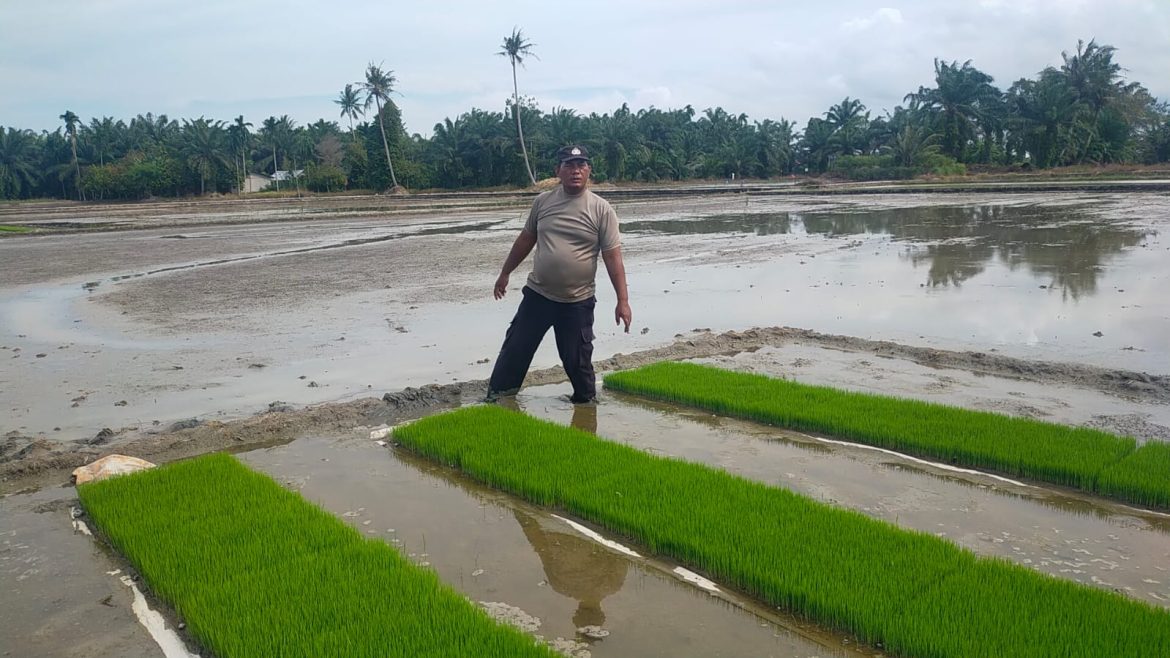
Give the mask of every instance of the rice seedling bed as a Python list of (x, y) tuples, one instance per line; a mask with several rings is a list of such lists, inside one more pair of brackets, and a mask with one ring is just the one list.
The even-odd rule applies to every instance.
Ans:
[(553, 652), (518, 630), (498, 624), (466, 599), (439, 581), (434, 573), (411, 564), (387, 543), (363, 538), (357, 531), (262, 474), (253, 472), (228, 455), (217, 454), (78, 487), (81, 502), (104, 536), (139, 570), (149, 588), (181, 616), (191, 637), (220, 658), (287, 656), (554, 656)]
[[(640, 550), (641, 558), (601, 545), (614, 536), (595, 536), (579, 530), (573, 519), (476, 482), (462, 473), (404, 449), (389, 450), (357, 437), (335, 440), (307, 436), (292, 443), (238, 455), (245, 464), (288, 486), (367, 536), (384, 538), (414, 563), (425, 566), (494, 616), (519, 622), (559, 651), (580, 655), (587, 649), (594, 658), (653, 656), (760, 656), (862, 658), (879, 653), (843, 635), (779, 612), (754, 599), (723, 589), (716, 595), (684, 580), (676, 562), (655, 559)], [(583, 627), (591, 626), (610, 633), (603, 638)]]
[(1170, 444), (1149, 442), (1121, 460), (1103, 471), (1097, 481), (1097, 491), (1105, 495), (1161, 508), (1170, 509), (1170, 450)]
[(1137, 452), (1135, 440), (1098, 431), (940, 405), (810, 385), (690, 363), (666, 362), (606, 376), (604, 387), (796, 430), (815, 432), (967, 466), (1068, 486), (1142, 505), (1170, 508), (1170, 469), (1159, 467), (1170, 460), (1159, 448)]
[(544, 505), (557, 507), (637, 541), (652, 552), (672, 558), (773, 605), (845, 631), (896, 654), (908, 656), (1041, 656), (1162, 655), (1170, 653), (1170, 614), (1120, 596), (1055, 579), (996, 560), (982, 559), (936, 537), (899, 528), (707, 467), (654, 456), (580, 432), (494, 407), (476, 407), (427, 418), (394, 431), (397, 440), (414, 451), (458, 468), (484, 482)]

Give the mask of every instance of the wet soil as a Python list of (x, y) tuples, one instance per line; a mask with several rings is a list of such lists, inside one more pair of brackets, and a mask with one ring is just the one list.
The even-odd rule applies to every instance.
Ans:
[[(158, 431), (180, 421), (221, 421), (257, 414), (276, 402), (295, 407), (362, 398), (414, 386), (486, 379), (515, 301), (494, 302), (489, 293), (500, 259), (523, 221), (523, 207), (439, 209), (281, 222), (245, 222), (174, 227), (143, 209), (144, 230), (0, 240), (0, 389), (1, 431), (56, 444), (95, 437), (102, 430)], [(916, 351), (915, 361), (956, 355), (956, 367), (995, 372), (1057, 364), (1055, 372), (1022, 372), (1025, 377), (1085, 380), (1137, 398), (1165, 396), (1170, 303), (1162, 292), (1168, 273), (1163, 237), (1170, 212), (1165, 194), (1042, 195), (700, 196), (619, 201), (635, 316), (634, 331), (623, 335), (607, 320), (613, 292), (600, 285), (597, 358), (669, 350), (680, 333), (689, 341), (695, 327), (720, 335), (753, 327), (797, 327), (836, 337), (845, 349)], [(536, 356), (536, 368), (557, 364), (551, 340)], [(745, 339), (745, 348), (788, 337)], [(523, 281), (524, 267), (512, 279), (513, 296)]]
[[(619, 355), (595, 362), (600, 373), (631, 368), (657, 361), (714, 357), (717, 364), (818, 384), (921, 399), (1069, 424), (1085, 425), (1145, 440), (1170, 440), (1170, 378), (1068, 363), (1033, 362), (999, 356), (921, 348), (785, 328), (770, 328), (718, 334), (700, 330), (678, 339), (666, 347)], [(0, 441), (0, 491), (8, 493), (67, 482), (70, 470), (107, 454), (118, 453), (163, 462), (216, 450), (239, 449), (287, 442), (305, 434), (347, 431), (357, 427), (387, 426), (482, 399), (487, 380), (471, 380), (449, 384), (411, 387), (372, 398), (295, 408), (275, 401), (266, 412), (237, 420), (182, 420), (165, 427), (100, 432), (92, 438), (62, 443), (12, 432)], [(526, 387), (567, 381), (559, 366), (530, 371)]]
[(132, 593), (119, 579), (124, 566), (121, 560), (72, 525), (71, 511), (77, 504), (74, 488), (57, 487), (19, 496), (0, 498), (0, 597), (4, 602), (0, 618), (0, 655), (28, 658), (129, 658), (161, 656), (162, 652), (131, 612)]
[[(105, 595), (129, 596), (90, 539), (73, 537), (66, 506), (70, 469), (114, 451), (162, 462), (212, 451), (275, 447), (246, 458), (293, 484), (329, 479), (338, 494), (317, 493), (325, 506), (379, 511), (375, 524), (389, 526), (394, 505), (356, 500), (395, 500), (372, 482), (402, 479), (430, 482), (428, 492), (458, 489), (508, 522), (511, 545), (525, 532), (515, 505), (461, 484), (435, 485), (429, 470), (392, 455), (347, 487), (332, 469), (333, 452), (365, 454), (368, 441), (330, 441), (479, 400), (525, 273), (518, 270), (505, 303), (490, 300), (490, 285), (523, 217), (525, 203), (493, 197), (424, 203), (353, 199), (298, 214), (290, 202), (214, 208), (147, 204), (132, 214), (101, 208), (43, 210), (42, 220), (132, 225), (135, 230), (0, 239), (0, 488), (1, 498), (5, 600), (51, 601), (142, 641), (123, 600), (121, 622), (99, 616)], [(1165, 295), (1170, 201), (1163, 193), (774, 195), (763, 191), (739, 195), (628, 196), (617, 200), (636, 319), (631, 334), (608, 325), (613, 291), (599, 287), (597, 367), (606, 372), (666, 359), (697, 359), (811, 383), (871, 391), (1104, 429), (1144, 440), (1170, 440), (1170, 299)], [(953, 539), (966, 547), (1159, 604), (1166, 595), (1166, 520), (1074, 493), (943, 472), (921, 463), (607, 395), (591, 420), (586, 411), (575, 422), (618, 440), (708, 463)], [(47, 625), (25, 645), (27, 655), (68, 655), (78, 641), (98, 642), (78, 655), (150, 655), (144, 644), (118, 648), (111, 635), (47, 615), (3, 619), (0, 637), (22, 637), (39, 619)], [(552, 344), (539, 350), (519, 402), (530, 413), (574, 422)], [(502, 611), (546, 609), (547, 637), (577, 641), (571, 597), (529, 603), (520, 586)], [(631, 564), (624, 582), (650, 583), (679, 611), (693, 605), (668, 592), (679, 586), (655, 566)], [(604, 610), (632, 614), (650, 601), (618, 593), (605, 598)], [(441, 569), (449, 583), (467, 570), (467, 553), (456, 551)], [(54, 554), (56, 567), (27, 575), (17, 567)], [(546, 534), (563, 523), (529, 510)], [(724, 613), (694, 612), (697, 625), (717, 614), (745, 614), (728, 602)], [(765, 615), (764, 635), (785, 626)], [(658, 638), (678, 631), (662, 619)], [(540, 550), (528, 548), (530, 565), (540, 564)]]

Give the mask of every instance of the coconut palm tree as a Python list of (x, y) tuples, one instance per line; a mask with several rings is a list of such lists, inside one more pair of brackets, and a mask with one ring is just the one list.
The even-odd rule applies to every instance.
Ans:
[(341, 107), (340, 117), (348, 117), (350, 126), (351, 141), (355, 140), (353, 121), (360, 115), (364, 115), (364, 111), (362, 105), (362, 101), (359, 91), (355, 89), (352, 84), (346, 84), (345, 88), (333, 102)]
[(841, 103), (832, 106), (824, 115), (826, 121), (833, 127), (835, 144), (842, 155), (852, 155), (856, 154), (865, 129), (869, 122), (869, 116), (865, 106), (859, 99), (853, 99), (846, 97)]
[(1122, 67), (1111, 60), (1116, 50), (1113, 46), (1100, 46), (1092, 39), (1087, 45), (1078, 39), (1076, 53), (1071, 55), (1063, 50), (1061, 54), (1064, 63), (1059, 69), (1075, 92), (1077, 100), (1087, 105), (1096, 116), (1119, 91)]
[(88, 159), (91, 164), (96, 159), (100, 165), (105, 165), (105, 159), (116, 160), (116, 148), (119, 135), (125, 133), (126, 127), (122, 121), (115, 122), (112, 117), (104, 117), (100, 119), (96, 118), (91, 119), (88, 132), (88, 139), (90, 154)]
[(366, 109), (373, 103), (376, 107), (379, 126), (393, 188), (399, 187), (394, 171), (390, 155), (384, 124), (382, 108), (384, 103), (390, 102), (390, 94), (394, 91), (393, 87), (396, 81), (392, 71), (383, 71), (381, 67), (371, 62), (368, 65), (364, 82), (359, 83), (366, 96), (364, 103)]
[(1001, 92), (992, 85), (992, 77), (971, 66), (970, 59), (960, 66), (955, 62), (949, 63), (934, 59), (936, 88), (930, 89), (920, 87), (919, 91), (906, 96), (907, 101), (913, 100), (937, 117), (936, 124), (941, 123), (942, 151), (957, 160), (962, 160), (965, 147), (975, 136), (975, 128), (989, 108), (1000, 101)]
[(80, 118), (76, 114), (68, 110), (63, 114), (58, 117), (65, 122), (66, 131), (70, 137), (72, 149), (72, 163), (74, 166), (76, 188), (79, 200), (83, 200), (81, 189), (81, 183), (80, 168), (77, 153), (77, 129), (80, 122)]
[(823, 173), (828, 169), (833, 151), (832, 135), (834, 130), (833, 126), (826, 120), (814, 117), (809, 119), (800, 141), (802, 159), (810, 173)]
[(582, 118), (576, 114), (575, 110), (562, 107), (554, 107), (552, 113), (548, 115), (547, 122), (548, 130), (553, 144), (558, 147), (580, 141)]
[[(251, 141), (251, 133), (249, 129), (254, 125), (249, 122), (245, 122), (242, 114), (235, 118), (233, 123), (227, 128), (228, 140), (233, 153), (233, 165), (236, 169), (238, 189), (241, 193), (245, 190), (247, 171), (246, 158), (249, 145)], [(237, 162), (235, 157), (236, 153), (240, 154)]]
[(182, 152), (189, 165), (200, 174), (200, 195), (205, 194), (205, 182), (208, 177), (214, 177), (221, 168), (226, 168), (228, 164), (226, 153), (226, 135), (222, 121), (209, 121), (202, 117), (192, 121), (184, 120), (184, 125), (182, 130), (183, 142)]
[(0, 198), (19, 198), (31, 196), (40, 176), (35, 164), (36, 155), (36, 137), (30, 130), (20, 130), (10, 127), (6, 129), (0, 125)]
[(899, 167), (912, 167), (918, 165), (925, 156), (938, 152), (937, 134), (931, 132), (928, 127), (918, 124), (907, 122), (899, 131), (894, 134), (888, 145), (888, 151)]
[(526, 39), (518, 27), (514, 27), (513, 33), (504, 39), (501, 50), (496, 55), (509, 57), (513, 74), (514, 90), (512, 109), (517, 129), (521, 150), (524, 158), (526, 170), (533, 185), (536, 183), (529, 160), (525, 145), (520, 116), (520, 109), (516, 69), (517, 64), (523, 65), (523, 58), (529, 56), (536, 57), (532, 49), (535, 45)]

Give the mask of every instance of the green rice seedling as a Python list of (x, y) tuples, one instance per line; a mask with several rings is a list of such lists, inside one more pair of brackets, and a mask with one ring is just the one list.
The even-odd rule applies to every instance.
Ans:
[[(791, 429), (820, 433), (971, 467), (986, 469), (1094, 491), (1101, 472), (1134, 451), (1135, 440), (1085, 428), (1077, 428), (984, 412), (966, 410), (931, 403), (811, 386), (754, 374), (739, 373), (691, 363), (665, 362), (606, 376), (606, 388), (677, 403)], [(1125, 488), (1114, 487), (1113, 493), (1125, 497)]]
[(408, 449), (462, 470), (478, 480), (543, 505), (561, 509), (635, 541), (653, 553), (670, 557), (720, 582), (783, 609), (888, 648), (903, 656), (943, 657), (1060, 656), (1073, 657), (1170, 655), (1170, 613), (1110, 592), (1072, 584), (1002, 562), (982, 558), (934, 536), (909, 530), (702, 465), (654, 456), (583, 432), (485, 405), (426, 418), (396, 429), (393, 437)]
[(1157, 442), (1149, 442), (1139, 448), (1132, 454), (1104, 470), (1098, 479), (1097, 489), (1100, 493), (1130, 501), (1143, 505), (1170, 509), (1170, 444)]
[(0, 233), (27, 233), (32, 231), (32, 229), (28, 227), (11, 225), (0, 225)]
[(180, 614), (191, 636), (219, 658), (294, 656), (552, 656), (556, 654), (516, 629), (499, 625), (457, 592), (442, 584), (433, 572), (414, 566), (384, 542), (363, 538), (357, 531), (264, 475), (251, 471), (226, 454), (217, 454), (78, 487), (81, 502), (105, 538), (138, 569), (150, 589)]

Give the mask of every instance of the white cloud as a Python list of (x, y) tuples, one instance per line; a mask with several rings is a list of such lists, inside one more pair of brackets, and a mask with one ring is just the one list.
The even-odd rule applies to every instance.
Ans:
[(966, 61), (993, 76), (1000, 87), (1061, 62), (1060, 51), (1074, 49), (1078, 38), (1113, 45), (1129, 79), (1142, 82), (1158, 97), (1170, 101), (1170, 3), (1165, 0), (1118, 0), (1111, 2), (1036, 0), (961, 2), (902, 0), (894, 8), (853, 0), (815, 6), (754, 0), (719, 6), (698, 0), (594, 1), (587, 10), (570, 15), (545, 0), (488, 3), (454, 0), (426, 7), (357, 0), (340, 8), (311, 0), (290, 0), (278, 8), (235, 0), (205, 0), (195, 5), (177, 0), (105, 0), (88, 4), (71, 0), (0, 1), (0, 124), (54, 130), (65, 108), (85, 118), (110, 115), (126, 119), (145, 112), (227, 119), (242, 113), (255, 124), (270, 114), (289, 114), (301, 124), (339, 117), (333, 101), (346, 83), (359, 79), (368, 61), (382, 62), (398, 76), (399, 103), (408, 131), (429, 134), (434, 124), (476, 107), (502, 113), (513, 83), (507, 59), (495, 55), (503, 38), (517, 25), (535, 43), (538, 56), (519, 72), (520, 90), (547, 111), (558, 105), (587, 112), (609, 113), (626, 101), (633, 108), (721, 107), (757, 120), (787, 118), (801, 125), (847, 95), (859, 99), (875, 112), (900, 104), (906, 93), (933, 82), (932, 59)]
[(890, 8), (881, 8), (868, 17), (851, 19), (842, 24), (842, 30), (847, 33), (854, 33), (866, 31), (875, 26), (892, 25), (900, 25), (904, 22), (902, 14), (898, 9)]

